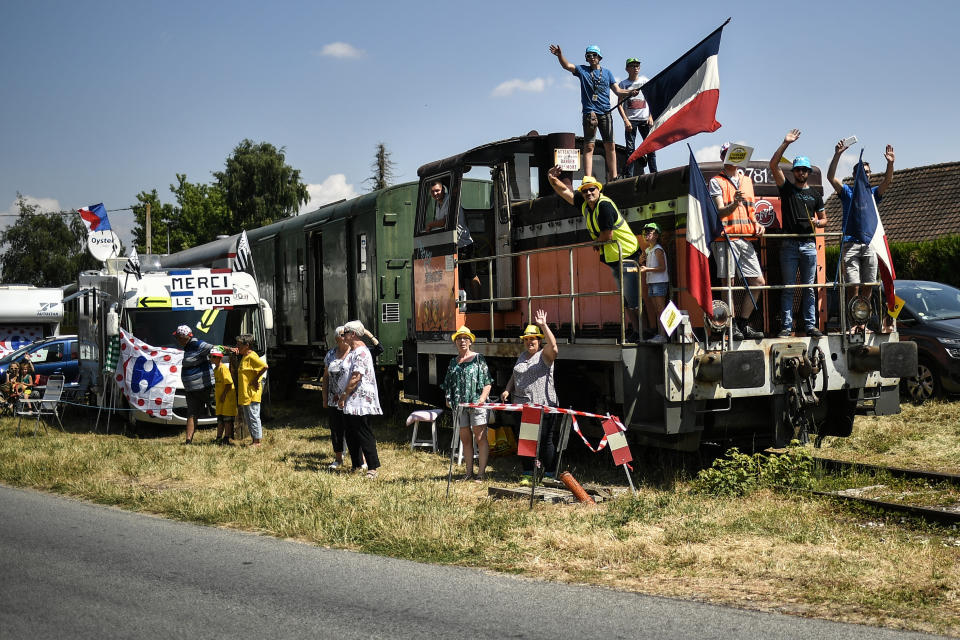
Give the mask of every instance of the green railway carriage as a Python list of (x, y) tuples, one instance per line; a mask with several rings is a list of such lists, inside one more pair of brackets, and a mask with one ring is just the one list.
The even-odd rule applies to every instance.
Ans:
[[(381, 341), (385, 350), (378, 360), (385, 397), (396, 396), (398, 373), (402, 355), (400, 346), (406, 334), (410, 313), (413, 225), (418, 183), (406, 183), (375, 191), (350, 200), (326, 205), (310, 212), (247, 231), (261, 298), (269, 304), (274, 314), (274, 329), (268, 333), (266, 348), (271, 364), (271, 376), (276, 390), (287, 390), (300, 374), (319, 375), (325, 353), (330, 348), (334, 329), (348, 320), (359, 319)], [(163, 267), (229, 267), (239, 240), (238, 234), (160, 258)]]

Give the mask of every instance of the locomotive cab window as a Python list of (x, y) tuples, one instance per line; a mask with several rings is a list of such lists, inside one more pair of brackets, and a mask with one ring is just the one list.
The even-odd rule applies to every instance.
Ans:
[(417, 227), (420, 234), (455, 230), (457, 221), (450, 213), (459, 211), (459, 190), (451, 187), (452, 182), (450, 174), (446, 174), (425, 180), (421, 184), (421, 191), (419, 200), (421, 204)]

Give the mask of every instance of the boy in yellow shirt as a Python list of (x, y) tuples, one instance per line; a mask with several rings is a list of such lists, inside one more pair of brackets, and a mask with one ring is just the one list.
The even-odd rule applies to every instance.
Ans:
[(220, 348), (214, 347), (210, 352), (209, 357), (214, 367), (216, 418), (217, 416), (217, 432), (216, 443), (225, 445), (230, 444), (234, 431), (234, 424), (237, 413), (237, 399), (232, 376), (229, 367), (223, 360), (224, 353)]
[(253, 350), (255, 340), (253, 334), (242, 334), (237, 337), (236, 352), (239, 358), (237, 388), (237, 401), (253, 440), (252, 446), (259, 447), (261, 443), (262, 433), (260, 418), (260, 404), (262, 393), (261, 379), (268, 369), (266, 362)]

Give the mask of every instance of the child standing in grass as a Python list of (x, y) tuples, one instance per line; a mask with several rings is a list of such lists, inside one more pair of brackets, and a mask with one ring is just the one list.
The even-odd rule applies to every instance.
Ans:
[(252, 334), (242, 334), (236, 338), (236, 352), (240, 359), (238, 366), (237, 387), (237, 401), (252, 439), (252, 446), (260, 447), (262, 438), (262, 429), (260, 419), (260, 405), (262, 394), (261, 379), (268, 369), (266, 362), (254, 351), (255, 340)]
[(215, 346), (210, 353), (210, 360), (214, 367), (216, 418), (217, 416), (217, 434), (215, 442), (224, 445), (230, 444), (233, 436), (235, 418), (237, 414), (237, 396), (229, 366), (223, 362), (224, 352)]

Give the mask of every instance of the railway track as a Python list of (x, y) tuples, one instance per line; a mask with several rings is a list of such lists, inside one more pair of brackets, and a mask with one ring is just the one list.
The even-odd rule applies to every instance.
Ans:
[[(934, 506), (870, 497), (871, 493), (884, 493), (888, 486), (881, 484), (832, 491), (800, 490), (806, 493), (871, 507), (886, 511), (899, 513), (946, 525), (960, 524), (960, 496), (948, 489), (941, 490), (941, 502), (945, 498), (955, 499), (952, 505)], [(923, 488), (930, 489), (931, 484), (953, 488), (960, 487), (960, 475), (931, 471), (846, 462), (816, 457), (815, 464), (824, 470), (840, 473), (862, 473), (874, 476), (885, 476), (923, 483)], [(901, 492), (901, 497), (910, 492)], [(929, 493), (926, 501), (930, 501)]]

